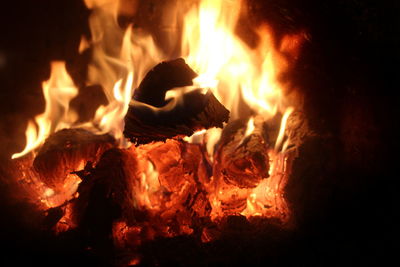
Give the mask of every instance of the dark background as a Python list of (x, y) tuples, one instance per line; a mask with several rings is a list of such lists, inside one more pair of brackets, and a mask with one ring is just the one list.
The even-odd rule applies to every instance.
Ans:
[[(295, 175), (290, 186), (290, 198), (296, 207), (297, 229), (289, 234), (278, 234), (272, 230), (257, 237), (231, 237), (213, 245), (203, 246), (189, 240), (156, 241), (143, 249), (150, 265), (172, 263), (176, 265), (274, 265), (333, 266), (384, 265), (394, 258), (394, 249), (398, 239), (394, 235), (396, 229), (394, 217), (397, 189), (394, 182), (398, 179), (397, 160), (399, 121), (399, 100), (397, 96), (400, 46), (399, 16), (400, 10), (398, 1), (339, 0), (335, 1), (301, 0), (284, 0), (256, 1), (251, 2), (256, 19), (263, 18), (273, 25), (277, 35), (305, 29), (309, 37), (305, 43), (295, 68), (289, 75), (305, 96), (305, 112), (311, 127), (321, 137), (307, 143), (301, 150), (302, 158), (295, 163)], [(80, 0), (15, 1), (2, 6), (0, 22), (0, 137), (2, 166), (6, 166), (5, 159), (22, 148), (27, 120), (45, 109), (40, 83), (49, 78), (49, 61), (54, 60), (66, 60), (71, 74), (79, 85), (84, 79), (86, 57), (77, 54), (80, 36), (88, 33), (87, 24), (88, 11)], [(90, 265), (100, 264), (97, 257), (81, 250), (80, 244), (69, 238), (61, 239), (35, 232), (29, 225), (30, 208), (22, 203), (15, 203), (10, 200), (13, 192), (6, 181), (7, 177), (2, 177), (0, 186), (0, 229), (1, 245), (0, 262), (16, 266), (21, 264), (68, 265), (83, 263)]]

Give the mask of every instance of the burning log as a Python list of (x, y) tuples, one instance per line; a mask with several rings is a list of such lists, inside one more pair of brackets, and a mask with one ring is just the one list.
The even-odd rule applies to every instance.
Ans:
[(230, 123), (224, 128), (218, 150), (216, 152), (214, 170), (214, 176), (217, 180), (221, 177), (227, 185), (233, 185), (242, 188), (253, 188), (257, 186), (262, 179), (269, 177), (269, 158), (267, 153), (268, 145), (263, 123), (257, 123), (252, 133), (246, 136), (246, 123), (242, 120), (237, 120)]
[(178, 192), (185, 183), (194, 183), (193, 177), (184, 168), (181, 155), (182, 151), (182, 143), (174, 140), (168, 140), (164, 143), (156, 143), (147, 147), (154, 146), (147, 153), (148, 157), (155, 166), (158, 173), (158, 177), (160, 184), (166, 188), (170, 192)]
[(140, 189), (136, 194), (147, 194), (148, 199), (150, 199), (152, 207), (157, 207), (152, 214), (150, 221), (152, 221), (154, 230), (159, 236), (170, 236), (172, 232), (175, 235), (190, 234), (194, 231), (199, 231), (196, 220), (209, 216), (211, 209), (207, 194), (200, 181), (209, 179), (206, 169), (205, 162), (202, 151), (198, 145), (185, 143), (186, 142), (170, 139), (165, 142), (155, 142), (137, 147), (136, 150), (139, 157), (139, 165), (149, 161), (154, 167), (154, 172), (158, 177), (158, 188), (150, 185), (151, 189), (141, 193)]
[(66, 129), (59, 131), (49, 137), (39, 151), (39, 152), (33, 162), (33, 167), (37, 172), (42, 182), (53, 189), (63, 185), (65, 179), (70, 173), (79, 169), (88, 161), (96, 162), (104, 151), (114, 146), (114, 139), (108, 135), (96, 135), (85, 130), (81, 129)]
[(228, 215), (237, 214), (241, 212), (246, 209), (247, 205), (247, 199), (249, 194), (249, 190), (245, 188), (240, 188), (227, 184), (223, 181), (220, 181), (218, 185), (218, 193), (217, 198), (220, 203), (221, 210), (224, 215)]
[(137, 162), (136, 155), (130, 151), (113, 148), (104, 153), (95, 168), (87, 168), (81, 174), (83, 182), (78, 186), (79, 197), (75, 200), (74, 207), (74, 213), (79, 229), (90, 245), (97, 246), (93, 248), (100, 250), (112, 247), (111, 235), (114, 220), (122, 218), (132, 224), (133, 218), (133, 214), (131, 184), (137, 176)]
[(150, 161), (154, 164), (157, 171), (160, 184), (171, 192), (175, 192), (179, 191), (185, 182), (201, 185), (201, 183), (208, 180), (211, 175), (210, 166), (208, 166), (203, 154), (199, 145), (195, 144), (191, 144), (170, 139), (165, 142), (158, 142), (141, 146), (141, 151), (146, 151), (146, 155)]
[(163, 201), (168, 202), (172, 209), (190, 210), (196, 213), (200, 216), (205, 216), (209, 214), (207, 207), (209, 204), (208, 200), (203, 196), (204, 190), (202, 182), (208, 180), (211, 174), (207, 169), (203, 154), (199, 146), (197, 145), (169, 139), (165, 143), (159, 142), (140, 146), (138, 150), (146, 153), (146, 157), (153, 163), (158, 175), (159, 182), (167, 194), (164, 194)]
[(198, 144), (185, 143), (184, 150), (182, 154), (184, 167), (192, 172), (193, 172), (196, 183), (202, 188), (208, 185), (210, 181), (210, 177), (212, 176), (212, 167), (209, 162), (206, 158), (206, 154), (207, 152), (203, 150), (202, 146)]
[(153, 141), (164, 141), (169, 138), (188, 136), (192, 135), (195, 131), (207, 128), (223, 126), (223, 122), (227, 122), (229, 118), (229, 112), (214, 96), (210, 91), (205, 94), (202, 93), (200, 89), (191, 91), (183, 95), (175, 106), (171, 100), (165, 100), (166, 92), (175, 87), (179, 87), (192, 85), (192, 80), (196, 75), (194, 71), (185, 63), (183, 59), (177, 59), (172, 61), (160, 63), (149, 72), (135, 92), (133, 104), (131, 104), (125, 118), (125, 124), (124, 135), (138, 144), (142, 144), (149, 143)]

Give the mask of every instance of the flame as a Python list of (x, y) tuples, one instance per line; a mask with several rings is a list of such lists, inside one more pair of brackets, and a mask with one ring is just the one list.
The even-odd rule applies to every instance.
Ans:
[[(196, 88), (209, 88), (222, 104), (231, 111), (231, 120), (242, 117), (239, 108), (245, 102), (255, 114), (260, 115), (266, 120), (272, 117), (279, 112), (283, 114), (288, 107), (283, 94), (286, 88), (277, 77), (288, 68), (289, 63), (283, 52), (294, 58), (297, 57), (300, 37), (296, 34), (283, 37), (279, 45), (275, 45), (271, 29), (264, 25), (255, 30), (259, 40), (257, 47), (250, 47), (234, 33), (241, 14), (242, 1), (214, 0), (202, 0), (197, 4), (189, 4), (172, 6), (173, 11), (168, 11), (169, 17), (184, 15), (182, 32), (170, 30), (170, 39), (182, 40), (180, 54), (199, 75), (194, 81), (194, 86), (181, 90), (168, 92), (166, 97), (174, 99), (166, 109), (180, 101), (182, 94)], [(115, 137), (123, 148), (130, 144), (123, 138), (124, 118), (129, 106), (141, 104), (131, 100), (133, 93), (149, 69), (161, 61), (168, 59), (168, 53), (158, 47), (152, 35), (145, 32), (140, 28), (129, 25), (123, 28), (118, 24), (117, 13), (136, 12), (134, 7), (128, 9), (124, 8), (124, 3), (116, 0), (84, 0), (85, 4), (92, 12), (89, 21), (92, 40), (88, 41), (83, 35), (79, 52), (91, 47), (92, 51), (92, 59), (88, 67), (88, 84), (101, 84), (109, 103), (98, 108), (92, 121), (75, 127), (85, 127), (98, 134), (108, 133)], [(13, 159), (22, 156), (38, 147), (49, 134), (64, 127), (71, 127), (76, 118), (68, 109), (68, 103), (78, 92), (65, 69), (65, 63), (53, 63), (50, 84), (45, 83), (43, 89), (46, 100), (46, 111), (29, 123), (26, 131), (27, 145), (23, 151), (13, 155)], [(213, 130), (208, 135), (208, 139), (217, 140), (220, 134)], [(179, 18), (174, 18), (171, 28), (179, 29)], [(156, 113), (159, 109), (153, 109)]]
[(255, 130), (254, 119), (255, 118), (251, 117), (248, 122), (247, 125), (244, 137), (246, 137), (250, 135)]
[[(210, 0), (202, 0), (200, 4), (189, 11), (184, 20), (183, 43), (183, 55), (187, 55), (185, 60), (199, 75), (193, 82), (202, 87), (210, 87), (216, 96), (231, 112), (231, 119), (240, 118), (239, 106), (241, 96), (245, 101), (257, 114), (261, 114), (267, 119), (273, 116), (280, 110), (284, 110), (283, 102), (282, 87), (277, 78), (280, 73), (287, 67), (286, 62), (274, 46), (271, 30), (265, 26), (258, 29), (257, 34), (260, 39), (258, 46), (252, 49), (234, 33), (240, 14), (242, 1)], [(289, 43), (288, 37), (284, 43)]]
[(23, 156), (40, 146), (49, 135), (54, 132), (61, 129), (70, 127), (77, 119), (76, 113), (69, 109), (69, 102), (77, 95), (78, 91), (67, 71), (66, 72), (65, 62), (56, 61), (51, 63), (51, 74), (48, 81), (43, 82), (42, 86), (46, 104), (44, 113), (37, 115), (33, 121), (29, 121), (26, 133), (26, 146), (23, 151), (12, 155), (13, 159)]
[[(160, 184), (158, 178), (158, 173), (155, 169), (154, 164), (150, 161), (144, 158), (141, 158), (142, 162), (141, 166), (145, 166), (145, 169), (141, 173), (138, 189), (136, 192), (136, 199), (137, 203), (136, 204), (137, 208), (142, 209), (154, 210), (154, 209), (158, 210), (160, 206), (156, 198), (155, 201), (152, 197), (154, 193), (158, 191), (160, 187)], [(145, 153), (147, 152), (142, 152)]]
[(212, 128), (206, 131), (205, 138), (206, 148), (209, 158), (210, 156), (211, 161), (213, 161), (213, 157), (215, 149), (215, 147), (219, 140), (222, 133), (222, 129), (218, 128)]
[(201, 143), (204, 136), (204, 134), (208, 131), (205, 129), (201, 130), (200, 130), (194, 133), (192, 136), (188, 137), (187, 136), (183, 138), (183, 140), (189, 143)]
[[(279, 133), (276, 142), (275, 146), (275, 150), (279, 151), (278, 150), (283, 141), (284, 136), (286, 127), (287, 121), (289, 117), (294, 110), (294, 108), (290, 107), (285, 111), (285, 112), (282, 118)], [(285, 151), (287, 146), (287, 142), (285, 142), (285, 144), (283, 146), (282, 151)]]
[(125, 86), (122, 86), (122, 79), (116, 82), (113, 89), (113, 95), (114, 97), (107, 106), (100, 106), (97, 110), (93, 122), (97, 127), (101, 129), (99, 133), (108, 133), (112, 135), (115, 139), (119, 141), (120, 145), (123, 146), (128, 143), (123, 137), (124, 119), (126, 113), (128, 109), (131, 96), (131, 91), (133, 80), (133, 72), (130, 72), (125, 82)]
[[(101, 85), (108, 100), (108, 104), (97, 109), (94, 119), (85, 127), (90, 127), (95, 132), (99, 134), (107, 133), (113, 136), (119, 143), (121, 147), (128, 147), (130, 143), (123, 137), (124, 122), (124, 118), (131, 102), (134, 88), (137, 88), (139, 84), (149, 69), (164, 59), (162, 56), (151, 35), (142, 32), (134, 28), (130, 25), (124, 29), (119, 26), (117, 20), (117, 15), (119, 7), (119, 1), (107, 0), (85, 0), (87, 7), (93, 10), (89, 20), (92, 37), (92, 48), (93, 54), (92, 59), (88, 67), (88, 84), (97, 84)], [(81, 47), (85, 47), (87, 42), (85, 38), (82, 38)]]
[[(177, 30), (169, 30), (169, 39), (182, 40), (180, 54), (199, 75), (194, 80), (194, 86), (167, 92), (166, 99), (174, 99), (163, 109), (148, 106), (155, 112), (169, 109), (180, 101), (183, 94), (198, 88), (209, 88), (222, 104), (230, 110), (232, 120), (242, 117), (238, 107), (244, 102), (258, 115), (262, 115), (265, 121), (279, 112), (284, 113), (288, 107), (283, 94), (284, 86), (277, 77), (288, 68), (288, 61), (283, 55), (283, 51), (293, 57), (298, 55), (299, 39), (297, 35), (286, 35), (278, 46), (274, 45), (273, 31), (264, 24), (255, 30), (260, 40), (256, 48), (251, 48), (234, 33), (241, 13), (242, 1), (214, 0), (202, 0), (197, 4), (189, 3), (172, 6), (170, 10), (165, 10), (172, 22), (170, 29), (179, 29), (178, 18), (170, 18), (184, 14), (181, 36)], [(133, 92), (150, 68), (168, 57), (170, 50), (166, 52), (159, 48), (152, 35), (146, 33), (139, 27), (120, 28), (117, 17), (124, 3), (110, 0), (85, 0), (86, 6), (93, 10), (90, 20), (92, 39), (93, 58), (89, 66), (88, 83), (101, 84), (109, 101), (108, 105), (99, 108), (94, 119), (94, 124), (101, 133), (110, 133), (118, 140), (127, 145), (122, 136), (123, 118), (129, 105), (145, 105), (134, 100), (130, 101)], [(121, 87), (121, 80), (126, 81), (121, 98), (117, 95), (116, 87)], [(212, 130), (208, 135), (216, 135), (208, 138), (215, 140), (219, 138), (219, 134)], [(88, 42), (83, 37), (81, 47), (86, 47)], [(123, 9), (127, 12), (136, 12)]]

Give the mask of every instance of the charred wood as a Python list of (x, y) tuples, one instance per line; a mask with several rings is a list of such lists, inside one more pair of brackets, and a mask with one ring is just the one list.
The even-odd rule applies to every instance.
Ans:
[[(202, 151), (198, 145), (190, 144), (180, 141), (170, 139), (165, 142), (157, 142), (140, 146), (136, 149), (141, 153), (145, 151), (146, 158), (152, 163), (157, 174), (160, 185), (160, 192), (157, 205), (163, 207), (160, 212), (154, 214), (151, 220), (155, 231), (160, 236), (169, 236), (172, 232), (174, 235), (189, 234), (196, 232), (201, 233), (198, 221), (209, 216), (211, 208), (207, 194), (200, 180), (209, 180), (209, 177), (202, 177), (208, 175), (205, 164)], [(165, 226), (169, 227), (166, 233)]]
[(48, 230), (53, 229), (60, 220), (65, 214), (64, 208), (63, 206), (59, 206), (59, 207), (50, 208), (46, 211), (45, 216), (42, 223), (42, 227), (46, 230)]
[(191, 170), (186, 170), (183, 164), (183, 160), (181, 156), (183, 147), (183, 143), (173, 140), (167, 140), (165, 143), (161, 142), (155, 143), (145, 147), (151, 148), (147, 151), (147, 155), (150, 160), (155, 166), (158, 173), (158, 177), (160, 184), (164, 187), (170, 192), (176, 192), (180, 191), (182, 187), (186, 183), (194, 183), (193, 177), (191, 174)]
[(210, 91), (204, 94), (199, 90), (194, 90), (183, 94), (182, 98), (174, 105), (169, 101), (165, 101), (165, 95), (167, 91), (177, 87), (187, 86), (192, 84), (192, 80), (196, 75), (182, 59), (178, 59), (171, 61), (161, 63), (148, 73), (136, 91), (132, 102), (125, 117), (125, 124), (124, 135), (133, 141), (138, 144), (145, 144), (154, 141), (164, 141), (169, 138), (188, 136), (192, 135), (195, 131), (207, 128), (223, 126), (223, 122), (227, 122), (229, 118), (229, 112), (215, 97)]
[(72, 172), (81, 168), (82, 163), (84, 164), (89, 161), (96, 162), (104, 151), (114, 146), (114, 139), (108, 135), (96, 135), (85, 130), (81, 129), (64, 129), (55, 133), (49, 137), (39, 151), (33, 162), (33, 166), (39, 175), (40, 179), (48, 186), (53, 188), (62, 185), (67, 176)]
[(195, 181), (199, 188), (203, 188), (202, 189), (210, 183), (210, 179), (212, 176), (212, 167), (210, 163), (207, 159), (207, 153), (204, 147), (199, 144), (185, 143), (184, 150), (182, 154), (183, 162), (185, 169), (190, 170), (194, 173), (194, 177)]
[(214, 176), (217, 180), (221, 179), (228, 185), (233, 185), (242, 188), (254, 188), (263, 179), (269, 177), (269, 159), (267, 151), (269, 145), (268, 145), (263, 123), (257, 123), (255, 126), (255, 130), (249, 135), (245, 137), (246, 126), (246, 122), (242, 120), (237, 120), (230, 123), (225, 127), (221, 137), (221, 140), (215, 156), (214, 172)]
[(95, 168), (90, 171), (87, 168), (87, 172), (78, 188), (79, 195), (74, 204), (74, 209), (75, 219), (79, 229), (88, 245), (92, 246), (100, 252), (112, 247), (111, 233), (114, 221), (118, 219), (123, 218), (131, 222), (130, 214), (133, 214), (132, 209), (132, 194), (130, 185), (136, 176), (137, 163), (135, 154), (124, 150), (113, 148), (104, 153)]
[(192, 81), (197, 75), (185, 62), (181, 57), (177, 59), (160, 63), (148, 72), (134, 93), (134, 99), (143, 103), (145, 103), (155, 107), (161, 107), (168, 103), (165, 100), (166, 92), (174, 88), (193, 85)]

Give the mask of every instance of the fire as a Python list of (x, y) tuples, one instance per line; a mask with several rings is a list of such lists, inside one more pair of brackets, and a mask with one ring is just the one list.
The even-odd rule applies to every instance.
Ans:
[[(23, 151), (12, 156), (18, 158), (40, 147), (51, 134), (65, 128), (82, 128), (98, 135), (107, 134), (113, 136), (121, 150), (135, 156), (136, 162), (123, 163), (137, 169), (125, 175), (131, 175), (128, 186), (131, 191), (132, 209), (146, 212), (147, 217), (166, 224), (158, 229), (143, 222), (133, 228), (125, 222), (119, 222), (114, 229), (120, 235), (139, 232), (146, 227), (152, 232), (167, 236), (182, 234), (191, 234), (194, 230), (188, 226), (193, 214), (199, 217), (209, 217), (214, 222), (228, 215), (240, 215), (248, 217), (261, 216), (278, 218), (284, 223), (289, 220), (290, 211), (283, 196), (285, 185), (289, 177), (293, 155), (288, 149), (290, 141), (286, 134), (287, 121), (295, 109), (286, 96), (289, 85), (279, 80), (280, 75), (289, 69), (291, 61), (297, 57), (302, 35), (287, 35), (280, 42), (276, 42), (271, 29), (265, 25), (259, 26), (255, 31), (260, 40), (255, 47), (251, 47), (236, 34), (237, 23), (242, 13), (242, 1), (214, 0), (201, 0), (197, 4), (177, 6), (173, 13), (179, 16), (184, 14), (182, 31), (173, 32), (171, 39), (181, 40), (179, 54), (198, 75), (193, 81), (193, 86), (167, 91), (166, 100), (172, 100), (164, 107), (155, 107), (133, 100), (134, 90), (153, 66), (163, 60), (170, 59), (168, 54), (160, 48), (152, 36), (130, 25), (122, 29), (118, 24), (117, 15), (121, 7), (119, 1), (107, 0), (84, 0), (92, 12), (89, 23), (92, 31), (92, 40), (82, 39), (79, 51), (90, 48), (94, 57), (88, 67), (88, 84), (101, 84), (109, 104), (99, 107), (91, 121), (77, 125), (77, 115), (69, 109), (69, 103), (79, 92), (66, 70), (64, 62), (53, 62), (50, 80), (43, 83), (43, 91), (46, 101), (45, 112), (35, 117), (34, 121), (29, 122), (26, 132), (27, 144)], [(231, 113), (229, 124), (236, 122), (244, 124), (227, 137), (226, 129), (213, 128), (196, 132), (193, 136), (142, 145), (136, 147), (124, 138), (124, 118), (131, 104), (149, 107), (155, 112), (164, 111), (182, 100), (182, 95), (197, 88), (204, 92), (210, 89), (215, 96)], [(63, 195), (59, 187), (54, 188), (41, 184), (41, 200), (48, 207), (57, 207), (74, 198), (81, 179), (70, 173), (63, 182), (66, 189)], [(279, 131), (273, 143), (264, 136), (264, 124), (270, 120), (281, 117)], [(178, 217), (184, 224), (177, 230), (169, 224)], [(68, 214), (62, 219), (65, 223), (71, 221), (72, 206), (67, 205)], [(254, 151), (245, 147), (252, 142), (260, 146), (249, 145)], [(243, 106), (249, 112), (243, 113)]]
[[(275, 145), (275, 150), (278, 151), (281, 144), (282, 144), (285, 132), (287, 121), (289, 117), (294, 110), (292, 107), (289, 107), (285, 112), (282, 118), (279, 132)], [(285, 151), (289, 140), (286, 140), (286, 141), (283, 145), (282, 151)]]
[(247, 124), (246, 131), (244, 135), (244, 139), (245, 138), (251, 134), (252, 134), (255, 129), (254, 120), (254, 119), (255, 118), (251, 117), (248, 122)]

